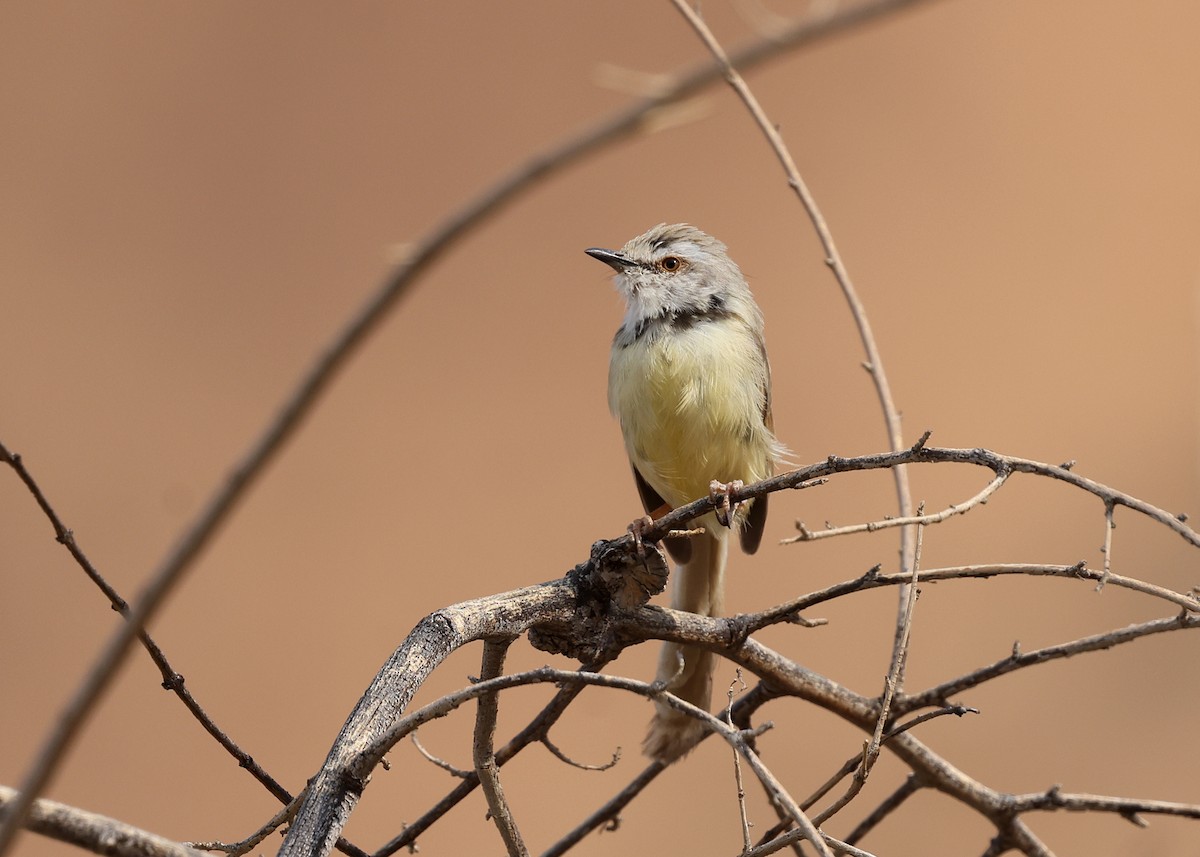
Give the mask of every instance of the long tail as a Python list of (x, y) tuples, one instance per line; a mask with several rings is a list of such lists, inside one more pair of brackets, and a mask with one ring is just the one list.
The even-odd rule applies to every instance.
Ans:
[[(701, 520), (705, 533), (691, 537), (691, 557), (675, 571), (671, 604), (673, 608), (706, 616), (718, 616), (723, 608), (724, 574), (728, 549), (728, 531), (714, 520)], [(661, 653), (656, 677), (676, 696), (708, 711), (711, 700), (712, 673), (717, 659), (713, 652), (666, 642)], [(661, 703), (656, 703), (656, 710), (642, 747), (646, 755), (665, 762), (673, 760), (684, 754), (705, 729), (699, 722)]]

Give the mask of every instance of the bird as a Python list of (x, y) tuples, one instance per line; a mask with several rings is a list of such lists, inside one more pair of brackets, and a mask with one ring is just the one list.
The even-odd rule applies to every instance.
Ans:
[[(703, 533), (665, 538), (664, 543), (677, 567), (672, 577), (671, 607), (710, 617), (721, 614), (730, 532), (737, 532), (743, 551), (753, 555), (762, 539), (768, 504), (766, 495), (741, 503), (729, 514), (729, 493), (770, 476), (788, 452), (774, 435), (771, 405), (771, 375), (765, 346), (763, 317), (742, 274), (722, 242), (693, 226), (681, 224), (660, 224), (627, 242), (619, 251), (591, 247), (584, 252), (615, 270), (614, 282), (625, 303), (625, 315), (612, 341), (608, 383), (608, 404), (619, 425), (646, 516), (630, 525), (637, 538), (648, 522), (700, 497), (713, 496), (715, 509), (696, 521)], [(716, 655), (703, 649), (666, 642), (661, 651), (655, 679), (676, 696), (708, 711)], [(705, 729), (702, 723), (658, 700), (643, 746), (646, 756), (671, 763), (691, 749)], [(724, 493), (724, 511), (715, 499)]]

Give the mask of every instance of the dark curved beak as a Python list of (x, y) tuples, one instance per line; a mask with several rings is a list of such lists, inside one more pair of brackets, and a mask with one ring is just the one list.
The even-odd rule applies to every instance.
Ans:
[(598, 260), (603, 262), (619, 272), (629, 267), (635, 266), (637, 263), (629, 259), (618, 252), (610, 250), (598, 248), (590, 248), (585, 250), (586, 254)]

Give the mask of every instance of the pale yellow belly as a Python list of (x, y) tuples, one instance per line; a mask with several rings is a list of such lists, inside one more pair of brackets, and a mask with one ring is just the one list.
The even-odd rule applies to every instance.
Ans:
[(755, 340), (745, 327), (736, 323), (705, 323), (664, 336), (651, 343), (637, 342), (623, 349), (614, 349), (610, 372), (609, 402), (620, 422), (629, 458), (650, 484), (673, 508), (708, 494), (711, 480), (753, 482), (771, 475), (776, 449), (774, 438), (764, 424), (762, 414), (766, 373)]

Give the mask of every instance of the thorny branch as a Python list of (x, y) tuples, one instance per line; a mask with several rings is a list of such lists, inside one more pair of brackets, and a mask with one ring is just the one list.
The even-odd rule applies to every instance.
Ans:
[[(649, 609), (630, 602), (630, 592), (643, 599), (651, 587), (628, 577), (628, 573), (610, 574), (602, 566), (635, 556), (632, 541), (625, 536), (597, 546), (590, 569), (578, 568), (571, 579), (579, 595), (614, 583), (627, 593), (604, 595), (600, 604), (582, 609), (592, 622), (599, 619), (607, 645), (626, 646), (649, 638), (685, 642), (715, 650), (759, 676), (778, 694), (793, 695), (821, 706), (870, 732), (880, 723), (881, 701), (859, 696), (802, 667), (746, 637), (747, 629), (788, 621), (805, 606), (881, 585), (899, 585), (912, 579), (908, 574), (882, 575), (875, 571), (757, 616), (715, 619), (664, 609)], [(1174, 616), (1008, 658), (953, 681), (915, 695), (898, 694), (891, 706), (892, 718), (933, 705), (944, 707), (947, 697), (1026, 666), (1133, 641), (1149, 634), (1200, 627), (1200, 607), (1193, 597), (1110, 575), (1110, 581), (1164, 600), (1183, 611)], [(1173, 522), (1173, 530), (1183, 523), (1149, 505), (1056, 468), (982, 450), (951, 450), (922, 446), (902, 452), (846, 459), (837, 457), (745, 488), (741, 493), (748, 497), (801, 484), (819, 473), (826, 476), (906, 462), (970, 464), (1057, 477), (1156, 519)], [(1005, 838), (1037, 854), (1037, 838), (1013, 815), (1011, 797), (979, 785), (910, 736), (908, 726), (890, 731), (887, 746), (930, 787), (961, 800), (994, 821)], [(1099, 575), (1081, 564), (1074, 566), (976, 566), (921, 572), (925, 582), (1021, 573), (1090, 579)], [(404, 731), (461, 703), (457, 697), (447, 697), (436, 712), (429, 708), (389, 725), (381, 723), (387, 736), (368, 756), (380, 755)], [(539, 631), (539, 645), (587, 638), (588, 633), (557, 626), (569, 618), (559, 611), (548, 636)], [(708, 499), (672, 514), (678, 524), (707, 511)], [(343, 779), (334, 768), (321, 775), (332, 783)], [(656, 772), (648, 768), (638, 781), (651, 780)], [(621, 805), (630, 798), (627, 790), (613, 805)], [(758, 756), (742, 754), (753, 768)], [(359, 778), (369, 770), (355, 761)], [(544, 584), (549, 593), (564, 582)], [(562, 595), (553, 595), (554, 604), (565, 604)], [(536, 607), (525, 621), (535, 623)], [(1195, 534), (1188, 528), (1184, 535), (1194, 542)], [(588, 674), (577, 681), (599, 681)], [(509, 625), (509, 633), (519, 633), (519, 626)], [(452, 623), (458, 628), (464, 624), (462, 617)], [(668, 531), (673, 524), (655, 524)], [(766, 773), (754, 770), (767, 783)], [(335, 747), (330, 759), (341, 752)]]

